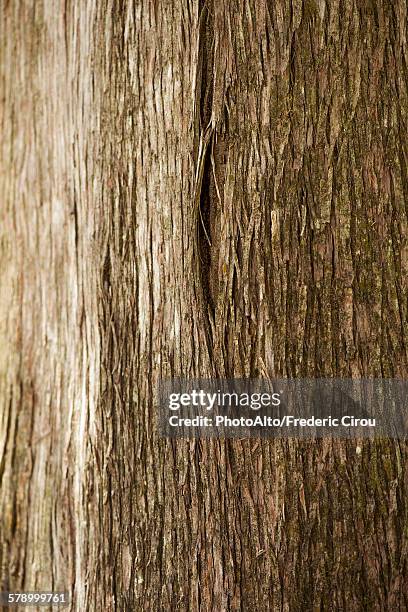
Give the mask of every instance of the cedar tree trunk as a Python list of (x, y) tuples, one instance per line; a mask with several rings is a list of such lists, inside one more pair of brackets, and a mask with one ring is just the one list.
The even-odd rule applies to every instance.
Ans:
[(408, 609), (407, 446), (399, 441), (199, 440), (160, 440), (156, 430), (156, 389), (160, 377), (407, 377), (408, 271), (408, 66), (407, 0), (0, 0), (0, 284), (0, 585), (3, 590), (70, 589), (75, 611), (395, 611)]

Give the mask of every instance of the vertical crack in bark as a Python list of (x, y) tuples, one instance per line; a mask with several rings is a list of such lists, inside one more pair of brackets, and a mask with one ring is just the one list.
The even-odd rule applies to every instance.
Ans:
[(214, 34), (213, 13), (208, 3), (204, 2), (201, 7), (199, 40), (198, 63), (197, 95), (199, 102), (197, 110), (198, 115), (199, 145), (196, 166), (195, 189), (196, 235), (199, 280), (206, 309), (205, 315), (210, 324), (214, 318), (215, 304), (211, 281), (211, 264), (213, 253), (213, 240), (210, 223), (211, 210), (213, 205), (210, 186), (212, 169), (210, 152), (213, 140), (214, 128), (212, 122), (214, 51)]
[(203, 174), (198, 205), (198, 224), (197, 228), (198, 240), (198, 247), (201, 283), (205, 300), (212, 316), (214, 316), (215, 310), (215, 305), (211, 280), (211, 264), (213, 255), (212, 244), (214, 238), (211, 231), (210, 219), (212, 200), (211, 202), (210, 185), (211, 162), (209, 149), (211, 145), (209, 142), (203, 163)]

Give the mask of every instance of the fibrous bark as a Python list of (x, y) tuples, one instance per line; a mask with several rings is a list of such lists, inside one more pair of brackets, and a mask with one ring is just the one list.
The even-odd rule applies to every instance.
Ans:
[(155, 409), (157, 381), (168, 377), (405, 377), (407, 373), (407, 4), (405, 0), (239, 0), (235, 2), (127, 0), (69, 3), (56, 0), (13, 2), (1, 2), (1, 222), (0, 380), (1, 576), (3, 589), (71, 589), (74, 610), (400, 610), (407, 609), (407, 447), (398, 441), (184, 441), (157, 439)]

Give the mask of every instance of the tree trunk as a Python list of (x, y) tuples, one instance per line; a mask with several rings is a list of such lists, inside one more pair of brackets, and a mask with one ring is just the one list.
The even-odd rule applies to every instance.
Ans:
[(69, 589), (74, 611), (197, 610), (209, 611), (404, 610), (408, 609), (407, 446), (397, 441), (267, 440), (163, 440), (156, 433), (157, 380), (172, 377), (406, 377), (408, 328), (407, 0), (206, 0), (85, 0), (71, 3), (60, 0), (1, 1), (1, 138), (0, 465), (0, 555), (2, 590)]

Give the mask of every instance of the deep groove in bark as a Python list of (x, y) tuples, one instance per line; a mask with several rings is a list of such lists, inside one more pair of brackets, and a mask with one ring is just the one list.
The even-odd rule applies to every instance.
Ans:
[(212, 203), (210, 195), (210, 188), (211, 166), (210, 153), (207, 151), (204, 168), (200, 197), (200, 207), (198, 223), (198, 241), (202, 288), (205, 300), (209, 307), (212, 315), (214, 315), (215, 307), (211, 286), (211, 274), (212, 246), (214, 238), (211, 231), (210, 224), (210, 215)]
[[(214, 316), (215, 310), (215, 305), (211, 288), (211, 267), (213, 239), (210, 223), (210, 217), (213, 204), (213, 199), (210, 187), (211, 183), (211, 157), (212, 135), (203, 153), (204, 157), (202, 161), (204, 167), (199, 187), (200, 191), (198, 200), (197, 229), (198, 248), (201, 284), (205, 303), (208, 307), (206, 316)], [(213, 96), (213, 72), (214, 62), (213, 31), (214, 27), (211, 7), (206, 2), (202, 7), (202, 27), (200, 39), (199, 59), (200, 63), (200, 98), (199, 112), (200, 134), (204, 135), (211, 120)]]

